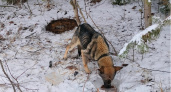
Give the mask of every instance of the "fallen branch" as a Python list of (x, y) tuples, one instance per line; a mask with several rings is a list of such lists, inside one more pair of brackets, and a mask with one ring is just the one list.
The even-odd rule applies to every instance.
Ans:
[(22, 92), (22, 90), (21, 89), (18, 81), (17, 78), (14, 77), (11, 72), (8, 66), (7, 62), (5, 62), (8, 70), (13, 79), (15, 79), (17, 83), (18, 84), (14, 84), (18, 89), (20, 92)]
[(97, 92), (100, 92), (99, 89), (100, 88), (97, 88)]
[(31, 16), (32, 14), (32, 12), (28, 3), (28, 0), (27, 0), (27, 4), (30, 14)]
[(37, 2), (40, 8), (41, 13), (42, 11), (41, 6), (39, 5), (41, 5), (38, 0), (37, 1)]
[(16, 6), (12, 6), (6, 5), (0, 5), (0, 7), (9, 7), (18, 8)]
[(10, 82), (14, 91), (15, 92), (16, 92), (15, 86), (13, 82), (5, 71), (1, 60), (0, 61), (1, 67), (3, 72), (6, 76)]
[(152, 69), (145, 68), (140, 66), (140, 63), (139, 65), (136, 61), (136, 63), (138, 66), (136, 67), (138, 67), (145, 70), (154, 71), (160, 72), (171, 73), (171, 72), (167, 71), (164, 71)]
[(164, 92), (162, 86), (161, 80), (160, 79), (159, 87), (161, 92)]
[[(86, 1), (84, 0), (85, 11), (87, 12), (86, 7)], [(86, 12), (87, 17), (88, 19), (88, 16)]]
[(34, 65), (27, 69), (19, 75), (16, 79), (17, 79), (30, 69), (36, 65), (37, 63), (34, 64)]
[(27, 88), (21, 85), (21, 87), (27, 90), (32, 90), (34, 92), (33, 90), (39, 91), (38, 90), (40, 89), (37, 89)]

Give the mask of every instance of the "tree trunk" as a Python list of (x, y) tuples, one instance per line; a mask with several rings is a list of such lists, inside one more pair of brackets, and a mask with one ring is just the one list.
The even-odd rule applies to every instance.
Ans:
[(78, 26), (79, 25), (81, 24), (78, 14), (78, 10), (77, 1), (75, 0), (71, 0), (70, 2), (73, 7), (76, 20)]
[(145, 28), (147, 28), (147, 27), (152, 25), (152, 21), (151, 10), (151, 2), (148, 1), (150, 0), (144, 0), (144, 10), (145, 24)]

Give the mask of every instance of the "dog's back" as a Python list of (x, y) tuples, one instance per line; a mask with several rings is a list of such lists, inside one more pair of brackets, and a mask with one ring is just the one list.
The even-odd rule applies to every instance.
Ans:
[(108, 54), (109, 52), (109, 47), (104, 37), (99, 33), (94, 30), (89, 24), (85, 23), (81, 25), (77, 28), (77, 29), (74, 35), (77, 36), (80, 41), (80, 45), (82, 50), (87, 50), (86, 53), (91, 56), (92, 59), (97, 60), (101, 57), (99, 56), (105, 55), (103, 54)]
[(81, 49), (86, 49), (88, 44), (90, 43), (94, 34), (98, 34), (89, 24), (85, 23), (81, 25), (77, 28), (77, 29), (74, 35), (78, 37), (80, 41)]

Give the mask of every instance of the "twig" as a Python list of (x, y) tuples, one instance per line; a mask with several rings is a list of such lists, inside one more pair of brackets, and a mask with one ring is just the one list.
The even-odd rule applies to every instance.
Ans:
[[(86, 1), (84, 0), (85, 11), (87, 12), (86, 7)], [(87, 17), (88, 19), (88, 16), (86, 12)]]
[(38, 4), (40, 8), (41, 13), (42, 11), (39, 1), (37, 0)]
[(36, 33), (37, 32), (34, 32), (29, 35), (24, 38), (28, 38)]
[(6, 5), (0, 5), (0, 7), (9, 7), (18, 8), (16, 6), (12, 6)]
[(27, 69), (19, 75), (16, 79), (17, 79), (30, 69), (36, 65), (37, 63), (34, 64), (34, 65)]
[(162, 88), (161, 78), (160, 80), (159, 87), (161, 92), (164, 92)]
[(103, 1), (100, 5), (100, 3), (95, 6), (94, 8), (95, 8), (105, 3), (106, 1), (107, 0)]
[(9, 72), (12, 77), (12, 78), (16, 80), (17, 84), (15, 84), (20, 92), (22, 92), (22, 90), (21, 89), (18, 81), (17, 78), (14, 77), (11, 72), (6, 61), (5, 61), (7, 68)]
[(27, 5), (30, 12), (30, 15), (32, 15), (32, 12), (28, 3), (28, 0), (27, 1)]
[(135, 50), (134, 47), (135, 49), (135, 44), (133, 44), (133, 62), (135, 61), (134, 58), (135, 54)]
[(116, 57), (118, 54), (116, 50), (110, 41), (106, 39), (111, 45), (115, 53), (114, 54)]
[(150, 69), (141, 67), (140, 64), (138, 64), (137, 62), (135, 63), (139, 65), (137, 67), (147, 70), (152, 71), (156, 71), (160, 72), (171, 73), (171, 72), (158, 70)]
[(21, 85), (21, 87), (27, 90), (34, 90), (38, 91), (40, 89), (35, 89), (27, 88)]
[(104, 37), (104, 34), (95, 23), (90, 15), (90, 14), (87, 13), (87, 12), (85, 13), (89, 16), (93, 23), (96, 27), (98, 30), (99, 28), (99, 30)]
[(85, 85), (89, 78), (89, 74), (88, 73), (87, 79), (84, 84), (83, 88), (83, 92), (84, 92)]
[(100, 92), (99, 89), (100, 88), (97, 88), (97, 92)]
[[(27, 90), (34, 90), (38, 91), (40, 89), (35, 89), (27, 88), (21, 85), (20, 84), (21, 87)], [(11, 85), (12, 85), (12, 84), (6, 83), (2, 84), (0, 84), (0, 86), (3, 85), (7, 85), (5, 86)], [(14, 85), (18, 85), (16, 84), (14, 84)]]
[(14, 92), (16, 92), (15, 86), (13, 82), (9, 77), (7, 73), (5, 72), (1, 59), (0, 61), (1, 67), (3, 72), (6, 76), (10, 82), (13, 88)]

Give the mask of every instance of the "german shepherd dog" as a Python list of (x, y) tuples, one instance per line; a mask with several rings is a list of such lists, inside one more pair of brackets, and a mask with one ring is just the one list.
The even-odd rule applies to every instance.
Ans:
[(63, 58), (66, 59), (67, 59), (67, 55), (68, 51), (73, 49), (73, 48), (77, 46), (78, 48), (78, 54), (82, 56), (83, 66), (84, 64), (84, 69), (86, 73), (91, 73), (91, 72), (88, 67), (87, 63), (89, 62), (89, 58), (90, 59), (97, 61), (98, 61), (99, 70), (99, 74), (103, 80), (104, 84), (103, 87), (107, 88), (111, 88), (111, 83), (114, 78), (115, 75), (118, 70), (122, 69), (122, 67), (115, 67), (112, 59), (110, 55), (109, 57), (109, 46), (105, 38), (99, 33), (94, 30), (89, 24), (85, 23), (80, 25), (79, 25), (75, 32), (73, 36), (70, 44), (68, 45), (67, 45), (65, 53)]

